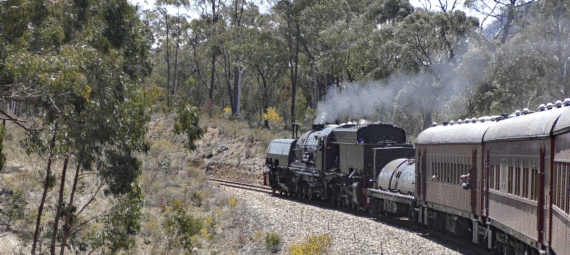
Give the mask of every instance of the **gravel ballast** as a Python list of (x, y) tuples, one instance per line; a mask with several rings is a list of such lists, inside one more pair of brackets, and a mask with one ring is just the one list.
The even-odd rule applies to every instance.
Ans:
[(447, 241), (435, 241), (428, 239), (429, 235), (410, 231), (385, 224), (369, 217), (361, 216), (329, 208), (325, 208), (262, 193), (227, 187), (219, 187), (223, 191), (235, 198), (255, 216), (252, 222), (265, 232), (276, 232), (282, 239), (281, 254), (287, 253), (289, 245), (306, 241), (309, 236), (327, 234), (332, 237), (332, 243), (328, 250), (328, 254), (476, 254)]

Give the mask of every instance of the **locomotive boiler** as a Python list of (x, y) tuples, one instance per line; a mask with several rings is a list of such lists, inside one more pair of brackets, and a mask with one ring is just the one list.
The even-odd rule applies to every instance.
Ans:
[(374, 186), (377, 174), (391, 160), (404, 157), (413, 157), (414, 151), (412, 144), (407, 143), (404, 130), (393, 125), (385, 124), (345, 124), (341, 125), (314, 125), (312, 130), (305, 133), (297, 139), (278, 139), (271, 142), (269, 146), (266, 161), (268, 182), (273, 191), (308, 198), (316, 198), (347, 207), (363, 209), (368, 208), (367, 189)]

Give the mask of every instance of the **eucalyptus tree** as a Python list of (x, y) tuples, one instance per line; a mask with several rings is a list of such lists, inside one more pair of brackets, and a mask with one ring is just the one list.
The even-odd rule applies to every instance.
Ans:
[(528, 11), (537, 0), (465, 0), (464, 6), (481, 14), (484, 15), (481, 25), (482, 26), (488, 18), (491, 18), (500, 24), (500, 33), (501, 31), (500, 41), (503, 45), (507, 40), (512, 31), (513, 26), (518, 22), (522, 26), (524, 17), (528, 12)]
[[(270, 16), (266, 15), (262, 15), (257, 20), (259, 27), (245, 28), (242, 35), (244, 43), (241, 48), (245, 57), (244, 62), (251, 71), (257, 80), (257, 84), (261, 86), (262, 105), (261, 110), (265, 114), (272, 103), (271, 98), (272, 92), (276, 90), (275, 86), (279, 81), (286, 69), (287, 58), (287, 54), (284, 42), (280, 40), (271, 28)], [(264, 127), (269, 129), (269, 120), (264, 120)]]
[[(291, 89), (291, 124), (295, 124), (295, 120), (296, 112), (295, 108), (296, 104), (296, 97), (299, 74), (299, 54), (301, 50), (301, 17), (301, 13), (305, 6), (300, 1), (288, 0), (280, 0), (272, 7), (277, 16), (279, 34), (286, 45)], [(293, 127), (293, 136), (295, 131)]]
[[(180, 41), (183, 30), (187, 29), (186, 15), (180, 13), (181, 8), (185, 11), (190, 8), (190, 2), (187, 0), (160, 0), (155, 2), (154, 6), (152, 10), (145, 11), (145, 18), (150, 24), (156, 37), (156, 45), (158, 49), (163, 49), (165, 53), (164, 55), (166, 64), (166, 92), (167, 105), (171, 106), (171, 97), (176, 93), (176, 87), (180, 83), (178, 79), (178, 56), (180, 48)], [(172, 59), (171, 61), (172, 50), (171, 44), (174, 44), (174, 71), (171, 71)], [(177, 14), (175, 15), (169, 13), (168, 8), (170, 7), (177, 8)]]
[[(136, 9), (125, 0), (97, 1), (62, 1), (50, 2), (31, 0), (12, 0), (1, 2), (0, 23), (4, 29), (0, 39), (1, 50), (0, 55), (2, 79), (0, 101), (14, 101), (32, 105), (40, 112), (32, 121), (23, 122), (6, 112), (0, 111), (1, 116), (17, 124), (26, 134), (24, 144), (28, 152), (37, 153), (47, 161), (43, 193), (39, 207), (31, 253), (35, 254), (41, 229), (41, 222), (46, 196), (55, 183), (51, 168), (57, 157), (65, 158), (64, 167), (73, 164), (75, 171), (70, 192), (64, 192), (65, 173), (62, 177), (56, 215), (64, 218), (63, 226), (53, 225), (53, 236), (61, 236), (61, 255), (68, 247), (68, 239), (99, 216), (78, 223), (79, 217), (94, 200), (95, 195), (100, 191), (124, 201), (123, 205), (129, 213), (118, 216), (132, 218), (128, 225), (117, 225), (113, 227), (129, 229), (125, 233), (132, 237), (139, 229), (138, 218), (132, 216), (141, 210), (142, 196), (136, 180), (140, 174), (140, 162), (132, 154), (138, 151), (146, 151), (148, 146), (145, 140), (145, 124), (148, 120), (148, 102), (146, 93), (139, 88), (140, 81), (150, 74), (151, 68), (148, 53), (152, 43), (152, 36), (147, 26), (139, 20)], [(95, 170), (103, 184), (95, 188), (93, 198), (79, 207), (74, 200), (81, 190), (78, 186), (81, 173)], [(117, 244), (118, 233), (110, 231), (107, 244)], [(135, 243), (131, 240), (121, 243), (117, 249), (127, 249)], [(65, 204), (61, 198), (64, 193), (69, 193), (69, 201)], [(52, 240), (50, 251), (55, 254), (55, 244)], [(56, 234), (61, 229), (62, 235)]]
[(570, 13), (570, 5), (564, 1), (547, 1), (536, 3), (529, 14), (530, 24), (498, 48), (492, 63), (490, 74), (487, 84), (480, 93), (479, 102), (481, 103), (480, 107), (494, 113), (500, 113), (506, 109), (513, 110), (517, 108), (531, 108), (551, 100), (559, 100), (569, 96), (570, 90), (570, 40), (567, 36), (570, 32), (570, 21), (568, 17)]
[(207, 39), (205, 42), (210, 53), (210, 80), (208, 88), (209, 89), (208, 98), (208, 107), (212, 107), (214, 104), (214, 95), (216, 71), (216, 65), (217, 59), (220, 53), (221, 41), (219, 36), (225, 26), (223, 23), (225, 23), (222, 10), (227, 5), (226, 0), (197, 0), (193, 2), (193, 7), (200, 15), (199, 19), (202, 24), (200, 32), (204, 32)]
[(456, 58), (467, 46), (467, 36), (479, 26), (475, 18), (466, 16), (463, 11), (431, 13), (420, 9), (403, 19), (395, 33), (395, 40), (402, 46), (400, 58), (406, 63), (404, 70), (413, 74), (418, 73), (424, 78), (418, 79), (412, 75), (412, 79), (408, 79), (406, 82), (410, 89), (405, 89), (398, 95), (398, 100), (412, 102), (416, 107), (404, 107), (408, 109), (418, 109), (422, 118), (418, 120), (425, 129), (431, 125), (434, 115), (437, 111), (436, 107), (447, 102), (450, 88), (448, 85), (453, 84), (453, 71), (457, 65)]
[(243, 35), (250, 29), (258, 29), (256, 20), (260, 16), (258, 6), (250, 2), (243, 0), (235, 0), (229, 5), (223, 11), (227, 19), (226, 28), (221, 36), (223, 39), (220, 49), (221, 66), (223, 67), (224, 78), (230, 103), (230, 107), (233, 115), (237, 117), (241, 116), (241, 93), (245, 78), (248, 71), (245, 62), (248, 52), (245, 52), (245, 48), (250, 44), (249, 38)]

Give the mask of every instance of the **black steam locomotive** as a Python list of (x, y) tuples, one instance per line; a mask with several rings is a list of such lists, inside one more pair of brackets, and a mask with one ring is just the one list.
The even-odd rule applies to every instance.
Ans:
[(411, 220), (428, 228), (461, 238), (466, 238), (497, 254), (570, 254), (570, 98), (553, 104), (543, 105), (534, 113), (526, 109), (509, 115), (465, 119), (434, 126), (419, 134), (414, 146), (406, 141), (406, 135), (402, 129), (389, 124), (373, 124), (317, 125), (298, 139), (276, 139), (269, 145), (266, 161), (266, 177), (272, 190), (284, 194), (328, 201), (333, 204), (368, 211), (372, 214), (407, 216)]
[(306, 133), (297, 139), (277, 139), (272, 141), (268, 147), (266, 162), (269, 184), (274, 192), (302, 197), (322, 199), (338, 205), (361, 209), (368, 208), (367, 188), (373, 187), (377, 175), (384, 166), (394, 159), (414, 156), (413, 144), (407, 143), (404, 129), (388, 124), (344, 124), (342, 125), (313, 125), (313, 130)]

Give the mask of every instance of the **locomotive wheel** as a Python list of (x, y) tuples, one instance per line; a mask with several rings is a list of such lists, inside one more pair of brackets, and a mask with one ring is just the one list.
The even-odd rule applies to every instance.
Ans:
[(306, 189), (308, 190), (307, 197), (309, 200), (312, 200), (314, 196), (313, 195), (313, 189), (311, 188)]
[(334, 193), (330, 195), (329, 202), (332, 206), (336, 205), (336, 196), (334, 194)]

